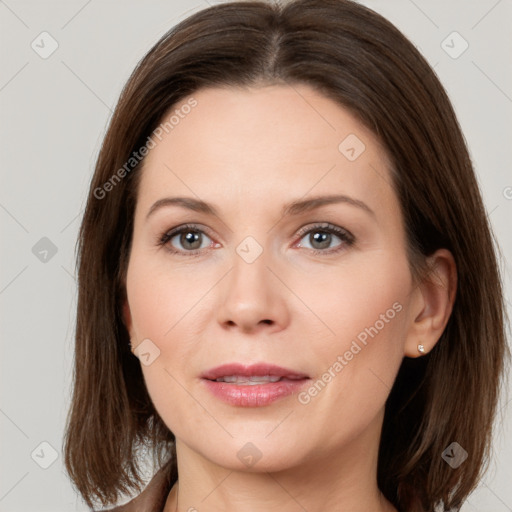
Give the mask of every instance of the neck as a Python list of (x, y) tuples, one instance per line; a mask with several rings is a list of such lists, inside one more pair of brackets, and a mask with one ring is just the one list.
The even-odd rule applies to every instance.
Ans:
[(368, 512), (397, 512), (393, 506), (378, 489), (376, 476), (377, 472), (378, 436), (372, 431), (350, 442), (336, 453), (329, 451), (322, 453), (318, 449), (299, 466), (277, 471), (250, 472), (221, 467), (206, 459), (183, 443), (177, 441), (177, 457), (179, 480), (169, 495), (163, 512), (200, 512), (205, 509), (211, 512), (252, 512), (257, 509), (269, 512), (295, 512), (299, 510), (321, 510), (325, 512)]

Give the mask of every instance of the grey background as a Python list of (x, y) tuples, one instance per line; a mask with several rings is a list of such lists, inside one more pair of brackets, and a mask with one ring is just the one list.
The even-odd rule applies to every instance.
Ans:
[[(0, 84), (1, 150), (0, 223), (2, 245), (0, 280), (1, 334), (0, 409), (0, 511), (11, 512), (87, 510), (75, 493), (62, 465), (62, 438), (70, 395), (76, 298), (74, 271), (74, 248), (89, 181), (102, 138), (122, 87), (137, 62), (168, 29), (182, 19), (208, 5), (207, 1), (115, 1), (111, 0), (49, 1), (0, 0), (1, 66)], [(502, 249), (502, 264), (510, 314), (511, 307), (510, 266), (512, 248), (510, 225), (512, 210), (511, 134), (512, 100), (511, 40), (512, 4), (510, 0), (453, 1), (401, 0), (363, 1), (398, 26), (416, 45), (434, 67), (452, 100), (471, 151), (489, 216)], [(512, 414), (508, 396), (502, 397), (490, 470), (464, 507), (463, 512), (512, 512)], [(50, 40), (38, 36), (45, 30), (58, 42), (58, 49), (45, 60), (31, 48), (32, 42), (50, 49)], [(451, 32), (457, 31), (470, 46), (456, 58), (465, 43)], [(45, 470), (41, 466), (52, 462), (52, 449), (41, 442), (49, 443), (58, 458)]]

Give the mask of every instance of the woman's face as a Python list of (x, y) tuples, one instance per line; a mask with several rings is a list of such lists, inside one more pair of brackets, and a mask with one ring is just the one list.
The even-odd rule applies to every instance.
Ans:
[(200, 90), (173, 108), (178, 111), (170, 129), (158, 131), (144, 165), (135, 215), (133, 239), (126, 281), (128, 302), (125, 306), (125, 321), (140, 360), (147, 389), (159, 414), (184, 448), (227, 469), (280, 470), (337, 453), (349, 458), (378, 441), (385, 402), (400, 365), (419, 304), (407, 259), (404, 227), (386, 156), (375, 137), (345, 109), (305, 85), (243, 89), (220, 88)]

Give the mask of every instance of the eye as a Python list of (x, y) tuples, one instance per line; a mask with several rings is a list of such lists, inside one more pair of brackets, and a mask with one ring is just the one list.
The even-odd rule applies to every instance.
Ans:
[[(201, 250), (212, 245), (211, 243), (204, 245), (204, 237), (209, 238), (204, 231), (200, 229), (195, 225), (184, 225), (166, 232), (159, 237), (158, 245), (165, 246), (171, 253), (182, 254), (188, 256), (194, 256), (200, 254)], [(181, 247), (176, 248), (176, 245), (181, 245)]]
[[(301, 243), (298, 244), (299, 247), (305, 247), (314, 254), (329, 254), (341, 251), (354, 244), (355, 238), (350, 232), (340, 227), (328, 223), (324, 223), (308, 227), (299, 231), (298, 235), (313, 247), (309, 248)], [(205, 232), (205, 231), (194, 224), (187, 224), (173, 229), (162, 234), (158, 237), (157, 244), (166, 248), (170, 252), (174, 254), (186, 256), (197, 256), (201, 254), (202, 250), (208, 247), (217, 247), (221, 245), (212, 242), (206, 243), (205, 238), (212, 240)], [(333, 248), (331, 246), (333, 239), (333, 235), (340, 240), (339, 244)]]
[[(337, 226), (327, 223), (323, 224), (318, 224), (300, 231), (299, 235), (309, 243), (310, 243), (313, 254), (327, 254), (339, 252), (354, 244), (355, 240), (354, 236), (346, 230)], [(335, 248), (330, 247), (333, 240), (333, 235), (342, 241)], [(303, 248), (302, 242), (299, 246)]]

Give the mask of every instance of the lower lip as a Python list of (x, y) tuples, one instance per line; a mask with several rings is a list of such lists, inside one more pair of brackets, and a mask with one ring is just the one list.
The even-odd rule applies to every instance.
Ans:
[(298, 392), (302, 389), (310, 379), (287, 380), (254, 385), (239, 385), (230, 383), (214, 381), (202, 379), (210, 392), (218, 398), (234, 406), (247, 407), (259, 407), (268, 405), (280, 399)]

